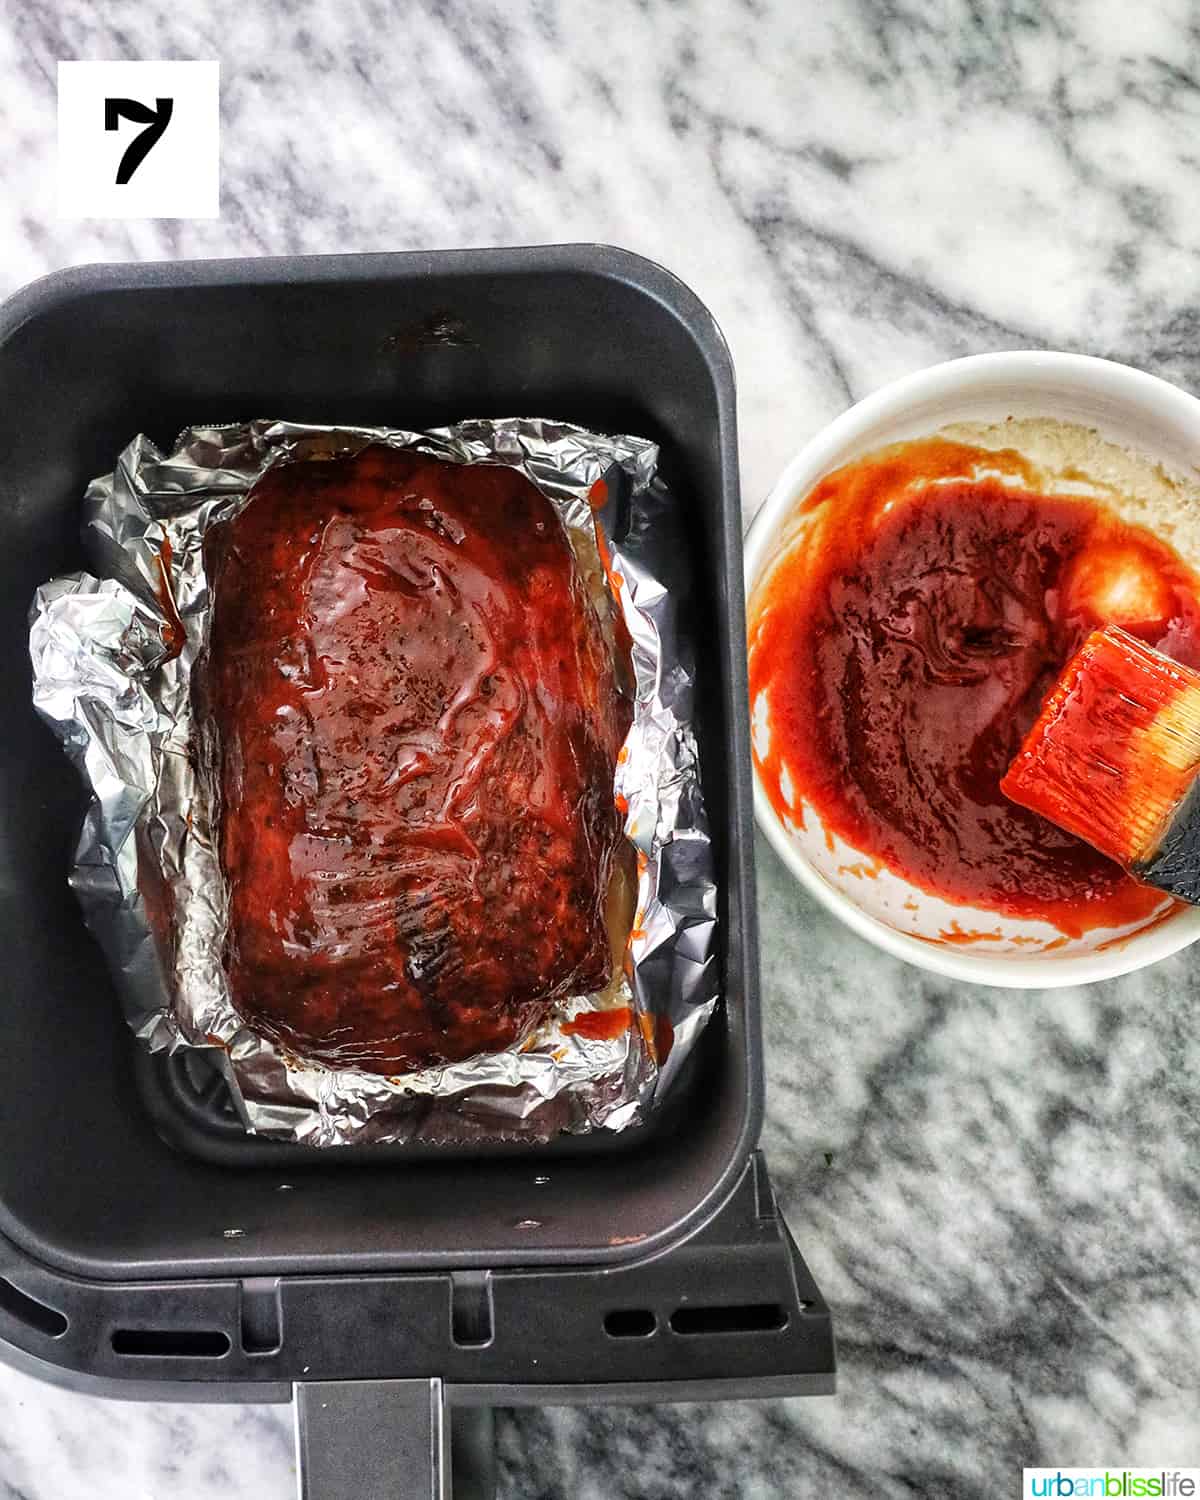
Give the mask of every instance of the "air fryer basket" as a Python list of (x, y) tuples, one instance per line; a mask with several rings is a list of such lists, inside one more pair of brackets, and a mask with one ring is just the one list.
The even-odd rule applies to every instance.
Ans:
[[(607, 246), (89, 267), (52, 275), (0, 307), (0, 522), (0, 709), (0, 939), (6, 950), (0, 1044), (0, 1352), (50, 1376), (122, 1393), (297, 1400), (310, 1494), (378, 1494), (352, 1453), (382, 1455), (379, 1412), (393, 1414), (395, 1444), (441, 1455), (444, 1405), (830, 1391), (834, 1366), (829, 1315), (780, 1218), (756, 1146), (762, 1103), (733, 377), (728, 353), (708, 312), (678, 281), (651, 263)], [(541, 414), (654, 437), (693, 538), (703, 771), (719, 869), (722, 1011), (707, 1031), (669, 1122), (621, 1137), (470, 1156), (365, 1149), (320, 1153), (254, 1141), (229, 1130), (213, 1087), (179, 1063), (140, 1057), (64, 879), (83, 801), (75, 775), (31, 710), (24, 613), (39, 582), (82, 563), (77, 532), (81, 489), (139, 429), (166, 443), (185, 423), (273, 415), (308, 421), (432, 425), (470, 414)]]

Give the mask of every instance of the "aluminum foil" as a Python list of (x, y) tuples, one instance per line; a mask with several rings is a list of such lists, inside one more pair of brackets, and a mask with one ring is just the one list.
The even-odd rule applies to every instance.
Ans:
[[(203, 1047), (223, 1073), (247, 1131), (322, 1147), (368, 1141), (546, 1139), (561, 1131), (620, 1130), (642, 1122), (679, 1071), (716, 1002), (714, 950), (716, 895), (693, 723), (694, 668), (679, 626), (679, 514), (657, 473), (657, 447), (635, 436), (606, 437), (551, 420), (473, 420), (422, 433), (386, 428), (338, 428), (271, 421), (186, 429), (168, 455), (140, 435), (86, 491), (83, 532), (93, 571), (56, 579), (39, 589), (30, 614), (35, 706), (61, 739), (92, 792), (69, 879), (116, 978), (130, 1026), (153, 1051)], [(274, 463), (326, 459), (380, 442), (456, 462), (501, 464), (520, 469), (555, 505), (578, 552), (596, 554), (598, 530), (607, 554), (605, 575), (632, 641), (635, 713), (613, 788), (638, 859), (637, 911), (617, 994), (574, 996), (518, 1048), (391, 1078), (306, 1062), (254, 1033), (235, 1011), (223, 965), (227, 905), (210, 790), (195, 755), (190, 673), (206, 639), (211, 604), (201, 545), (206, 528), (238, 512), (256, 480)], [(613, 1040), (591, 1040), (562, 1026), (580, 1012), (612, 1005), (631, 1006), (635, 1024)]]

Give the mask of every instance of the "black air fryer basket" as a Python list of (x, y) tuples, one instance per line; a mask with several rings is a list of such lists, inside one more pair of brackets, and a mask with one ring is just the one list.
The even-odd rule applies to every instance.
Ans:
[[(0, 1355), (49, 1379), (115, 1395), (297, 1402), (303, 1493), (318, 1499), (391, 1495), (401, 1473), (411, 1495), (447, 1493), (451, 1430), (463, 1487), (486, 1488), (485, 1415), (492, 1405), (829, 1393), (835, 1377), (830, 1316), (778, 1212), (757, 1144), (763, 1105), (734, 391), (729, 352), (704, 305), (660, 267), (609, 246), (86, 267), (48, 276), (0, 307), (0, 639), (0, 946)], [(141, 1056), (65, 881), (84, 801), (78, 778), (32, 711), (25, 614), (38, 584), (82, 564), (78, 511), (83, 488), (138, 430), (167, 443), (183, 425), (269, 415), (319, 423), (433, 425), (473, 415), (542, 414), (655, 438), (694, 549), (692, 628), (700, 669), (702, 766), (718, 864), (722, 1005), (662, 1114), (641, 1130), (494, 1152), (365, 1147), (323, 1152), (246, 1137), (216, 1081), (194, 1062)]]

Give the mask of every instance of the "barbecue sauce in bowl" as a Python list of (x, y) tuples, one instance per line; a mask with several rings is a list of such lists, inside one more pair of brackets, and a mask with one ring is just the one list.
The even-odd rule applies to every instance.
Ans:
[(755, 757), (761, 784), (780, 818), (802, 824), (807, 804), (827, 831), (922, 889), (948, 901), (1051, 924), (1066, 936), (1148, 920), (1163, 901), (1083, 842), (1004, 798), (999, 783), (1065, 663), (1095, 626), (1114, 622), (1185, 665), (1200, 666), (1200, 579), (1167, 543), (1088, 496), (1044, 492), (1037, 471), (1019, 455), (930, 437), (883, 450), (825, 476), (798, 508), (792, 540), (754, 591), (750, 627), (750, 690), (756, 718), (769, 721), (769, 736), (756, 735)]

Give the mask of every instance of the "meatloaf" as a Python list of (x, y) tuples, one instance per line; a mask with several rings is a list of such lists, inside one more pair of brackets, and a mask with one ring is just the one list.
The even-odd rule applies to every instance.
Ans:
[(350, 457), (276, 465), (265, 474), (238, 515), (208, 529), (204, 556), (214, 598), (208, 647), (195, 678), (207, 760), (219, 791), (220, 851), (229, 897), (226, 965), (234, 1004), (252, 1027), (305, 1058), (389, 1074), (501, 1049), (520, 1040), (559, 998), (604, 987), (613, 964), (605, 898), (623, 830), (614, 803), (614, 766), (631, 718), (611, 642), (555, 508), (520, 472), (500, 466), (458, 465), (375, 444)]

